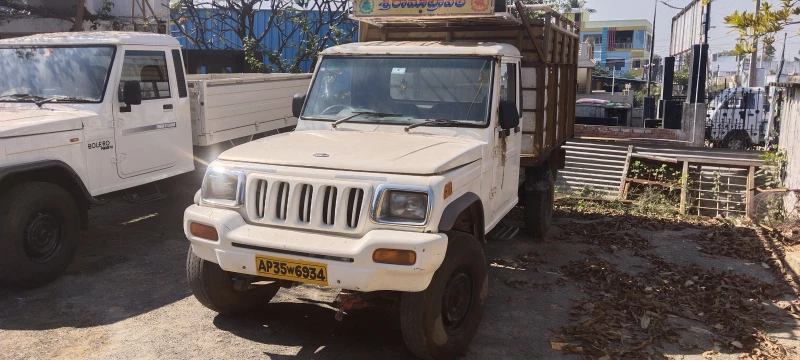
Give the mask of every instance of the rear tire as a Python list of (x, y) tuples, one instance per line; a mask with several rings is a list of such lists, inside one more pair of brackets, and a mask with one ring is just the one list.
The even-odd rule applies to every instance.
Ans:
[(427, 289), (421, 292), (411, 292), (401, 293), (401, 327), (405, 344), (412, 353), (421, 359), (451, 359), (465, 353), (469, 344), (478, 330), (483, 314), (485, 301), (488, 291), (488, 282), (487, 267), (482, 247), (472, 235), (459, 232), (449, 232), (448, 245), (445, 258), (441, 266), (436, 271)]
[(555, 181), (550, 165), (546, 163), (536, 168), (525, 168), (526, 174), (525, 184), (524, 211), (524, 218), (526, 231), (532, 236), (536, 238), (544, 238), (547, 234), (551, 226), (555, 195)]
[(190, 287), (196, 299), (206, 307), (221, 314), (232, 316), (238, 316), (256, 313), (264, 307), (276, 294), (281, 287), (276, 281), (266, 285), (255, 285), (254, 289), (244, 291), (234, 290), (234, 283), (232, 274), (220, 268), (218, 264), (204, 260), (196, 256), (190, 246), (188, 254), (186, 269)]
[(8, 190), (0, 199), (0, 282), (14, 287), (31, 288), (40, 286), (52, 281), (64, 272), (73, 259), (79, 243), (80, 216), (79, 209), (71, 195), (64, 189), (54, 184), (43, 182), (28, 182), (16, 186)]
[(749, 134), (744, 130), (734, 130), (728, 132), (724, 138), (721, 145), (722, 148), (743, 150), (752, 147), (752, 143)]

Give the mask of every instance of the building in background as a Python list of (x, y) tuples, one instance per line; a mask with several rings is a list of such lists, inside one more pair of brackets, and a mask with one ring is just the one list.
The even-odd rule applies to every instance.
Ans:
[[(83, 0), (85, 11), (83, 15), (82, 30), (131, 30), (160, 32), (166, 32), (166, 25), (169, 21), (170, 8), (168, 0)], [(7, 0), (0, 2), (0, 39), (43, 33), (70, 31), (74, 29), (75, 21), (77, 0)], [(151, 25), (151, 29), (146, 28), (147, 24)]]
[(644, 19), (628, 20), (590, 21), (590, 13), (584, 11), (579, 14), (572, 14), (580, 20), (581, 36), (581, 42), (590, 41), (594, 43), (594, 58), (598, 67), (614, 70), (617, 75), (630, 72), (641, 78), (645, 72), (645, 68), (649, 63), (651, 42), (653, 37), (653, 27), (651, 21)]

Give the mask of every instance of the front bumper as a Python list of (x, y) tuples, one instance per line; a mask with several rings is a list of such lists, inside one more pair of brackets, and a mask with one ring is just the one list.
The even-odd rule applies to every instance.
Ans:
[[(192, 205), (185, 211), (183, 224), (185, 234), (192, 244), (192, 249), (199, 258), (219, 264), (223, 270), (243, 274), (256, 275), (255, 256), (262, 255), (327, 264), (329, 286), (366, 292), (384, 290), (415, 292), (426, 290), (434, 273), (444, 260), (448, 240), (445, 234), (420, 233), (391, 230), (373, 230), (358, 238), (281, 228), (249, 225), (245, 222), (239, 213), (229, 210)], [(413, 266), (402, 266), (376, 263), (372, 261), (372, 253), (379, 248), (414, 250), (418, 259)], [(219, 241), (212, 241), (193, 236), (188, 230), (191, 222), (214, 226), (219, 234)], [(332, 260), (334, 258), (353, 260)]]

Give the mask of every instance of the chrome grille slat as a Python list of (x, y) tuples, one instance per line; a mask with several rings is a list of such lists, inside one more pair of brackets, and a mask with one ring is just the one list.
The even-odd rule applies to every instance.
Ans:
[(299, 205), (299, 211), (298, 215), (301, 222), (309, 223), (311, 219), (311, 208), (313, 193), (313, 187), (308, 184), (303, 184), (301, 188), (300, 194)]
[(322, 214), (322, 222), (326, 225), (335, 225), (336, 206), (338, 189), (332, 186), (326, 186), (324, 189), (323, 201)]
[(348, 190), (347, 215), (347, 223), (350, 228), (356, 228), (359, 223), (360, 214), (362, 209), (364, 193), (364, 190), (359, 188), (352, 188)]
[(289, 184), (286, 182), (279, 182), (277, 190), (277, 198), (275, 214), (277, 219), (286, 221), (288, 207), (289, 193)]

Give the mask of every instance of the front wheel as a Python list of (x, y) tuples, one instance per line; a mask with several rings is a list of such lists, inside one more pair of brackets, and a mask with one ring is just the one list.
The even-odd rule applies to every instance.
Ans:
[(78, 247), (80, 223), (79, 209), (71, 195), (64, 189), (54, 184), (42, 182), (31, 182), (18, 185), (10, 189), (0, 199), (0, 282), (16, 287), (31, 288), (46, 284), (61, 275), (71, 262)]
[(225, 315), (238, 316), (254, 313), (263, 308), (278, 292), (280, 285), (276, 282), (264, 285), (254, 285), (253, 289), (240, 291), (234, 288), (233, 274), (223, 270), (219, 265), (196, 256), (190, 246), (188, 254), (186, 268), (189, 285), (195, 297), (201, 304), (214, 311)]
[(488, 291), (488, 277), (483, 249), (477, 239), (466, 233), (450, 232), (445, 259), (440, 267), (436, 271), (427, 289), (421, 292), (403, 293), (401, 299), (401, 327), (405, 344), (414, 355), (424, 359), (450, 359), (464, 353), (477, 331), (480, 324)]

